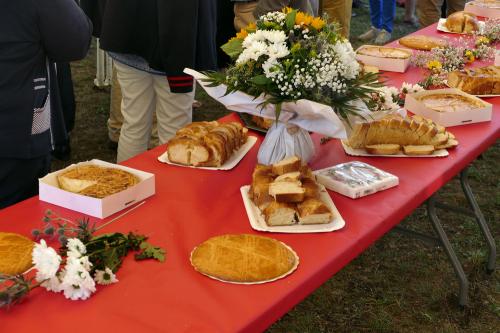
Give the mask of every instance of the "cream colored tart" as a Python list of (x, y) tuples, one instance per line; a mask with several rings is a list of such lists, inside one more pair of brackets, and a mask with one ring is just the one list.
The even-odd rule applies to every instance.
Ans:
[(194, 249), (191, 254), (191, 263), (198, 272), (221, 281), (237, 283), (259, 283), (273, 281), (289, 274), (295, 270), (299, 260), (294, 251), (283, 243), (271, 238), (247, 234), (242, 234), (232, 235), (228, 234), (211, 238), (201, 244)]
[(424, 105), (433, 110), (440, 112), (468, 111), (478, 109), (483, 107), (484, 105), (478, 101), (473, 100), (465, 96), (454, 94), (432, 94), (420, 97), (419, 99)]
[(406, 59), (411, 56), (411, 52), (404, 50), (395, 48), (383, 47), (372, 46), (368, 46), (361, 49), (357, 52), (358, 54), (383, 58)]

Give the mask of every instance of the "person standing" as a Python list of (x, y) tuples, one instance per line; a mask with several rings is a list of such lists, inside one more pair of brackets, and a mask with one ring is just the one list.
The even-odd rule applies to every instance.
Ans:
[(0, 208), (8, 206), (38, 193), (38, 178), (47, 174), (50, 170), (50, 154), (52, 149), (51, 112), (51, 97), (50, 93), (54, 78), (50, 75), (54, 62), (68, 62), (82, 59), (86, 56), (91, 40), (92, 25), (74, 0), (0, 0), (0, 161)]
[(323, 13), (327, 14), (330, 21), (334, 21), (339, 23), (341, 29), (341, 33), (345, 38), (349, 39), (350, 29), (350, 25), (352, 14), (352, 8), (353, 0), (323, 0)]
[(192, 104), (194, 99), (193, 78), (183, 73), (185, 67), (201, 70), (216, 69), (216, 16), (217, 4), (216, 0), (192, 0), (174, 1), (152, 0), (107, 0), (103, 16), (100, 41), (102, 49), (108, 51), (114, 62), (122, 93), (121, 109), (124, 118), (118, 145), (117, 161), (121, 162), (147, 150), (151, 131), (153, 115), (156, 110), (159, 143), (163, 144), (175, 135), (176, 131), (192, 121)]
[[(441, 17), (441, 13), (443, 5), (445, 0), (418, 0), (417, 5), (417, 14), (421, 27), (425, 27), (437, 22), (438, 22)], [(446, 17), (457, 11), (463, 10), (465, 5), (465, 0), (446, 0), (446, 13)]]
[(374, 40), (374, 44), (383, 45), (390, 41), (392, 32), (396, 9), (396, 0), (370, 0), (370, 10), (371, 28), (357, 38), (361, 41), (366, 42)]
[(240, 30), (256, 20), (253, 13), (257, 5), (258, 0), (231, 0), (234, 4), (234, 24), (236, 31), (240, 31)]

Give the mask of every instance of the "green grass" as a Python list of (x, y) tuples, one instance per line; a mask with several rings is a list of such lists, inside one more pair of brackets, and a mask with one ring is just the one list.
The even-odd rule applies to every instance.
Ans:
[[(457, 280), (444, 252), (441, 248), (428, 247), (419, 241), (394, 233), (388, 233), (268, 329), (269, 333), (280, 332), (495, 332), (500, 332), (500, 275), (497, 271), (491, 275), (485, 273), (484, 264), (486, 256), (485, 244), (473, 219), (444, 212), (440, 217), (455, 249), (458, 253), (470, 282), (470, 306), (464, 309), (457, 306)], [(93, 88), (95, 54), (93, 52), (83, 61), (73, 64), (73, 70), (77, 103), (77, 114), (76, 127), (72, 134), (72, 156), (69, 162), (54, 161), (53, 168), (58, 169), (71, 163), (96, 158), (114, 162), (116, 158), (116, 151), (108, 145), (106, 121), (109, 110), (109, 89), (100, 90)], [(500, 186), (499, 177), (500, 145), (498, 142), (473, 163), (470, 174), (470, 179), (480, 206), (500, 249)], [(211, 99), (199, 88), (196, 96), (204, 105), (194, 112), (194, 120), (209, 120), (218, 118), (226, 113), (219, 103)], [(455, 180), (444, 186), (439, 193), (439, 199), (462, 206), (467, 204), (461, 193), (459, 182)], [(433, 233), (424, 208), (420, 207), (401, 224), (423, 232)], [(351, 36), (357, 36), (369, 28), (368, 7), (354, 10), (358, 15), (352, 20)], [(413, 31), (411, 27), (402, 23), (402, 10), (398, 9), (393, 38), (398, 38)], [(354, 49), (360, 45), (356, 40), (352, 40)]]

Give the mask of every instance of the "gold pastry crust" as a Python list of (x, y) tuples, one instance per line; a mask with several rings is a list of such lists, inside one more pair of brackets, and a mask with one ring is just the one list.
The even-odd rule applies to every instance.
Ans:
[(459, 94), (429, 94), (419, 97), (418, 100), (420, 101), (426, 106), (431, 109), (438, 112), (446, 112), (465, 111), (479, 109), (485, 106), (480, 102)]
[(13, 275), (21, 274), (32, 267), (32, 253), (34, 245), (34, 242), (27, 238), (21, 235), (13, 233), (8, 233), (0, 232), (0, 274)]
[(126, 171), (120, 169), (103, 167), (95, 165), (84, 165), (75, 167), (61, 173), (57, 177), (60, 187), (64, 190), (96, 198), (102, 198), (122, 191), (140, 182), (138, 177)]
[(412, 55), (410, 51), (403, 49), (387, 47), (373, 46), (365, 46), (357, 51), (358, 54), (382, 58), (403, 59), (407, 59)]
[(409, 48), (420, 50), (430, 50), (436, 47), (444, 47), (448, 44), (445, 40), (438, 38), (428, 36), (420, 35), (412, 35), (401, 38), (398, 43)]
[(226, 282), (247, 283), (256, 283), (270, 281), (284, 276), (292, 272), (298, 266), (298, 258), (294, 252), (289, 247), (274, 239), (266, 237), (247, 234), (241, 234), (233, 235), (229, 234), (211, 238), (196, 247), (191, 254), (191, 263), (197, 271), (203, 274)]

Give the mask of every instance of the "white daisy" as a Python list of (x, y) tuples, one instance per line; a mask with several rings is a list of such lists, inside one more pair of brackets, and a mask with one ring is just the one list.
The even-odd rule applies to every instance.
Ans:
[(113, 284), (118, 282), (118, 280), (115, 275), (110, 268), (106, 267), (104, 271), (100, 270), (96, 270), (94, 277), (94, 279), (98, 284), (105, 285)]
[(47, 246), (46, 242), (42, 239), (39, 244), (35, 244), (32, 253), (32, 260), (34, 267), (37, 271), (36, 276), (36, 280), (40, 282), (54, 277), (59, 269), (61, 258), (53, 248)]

